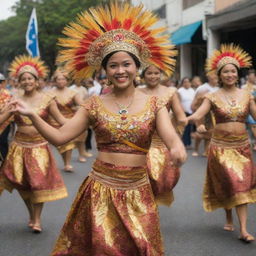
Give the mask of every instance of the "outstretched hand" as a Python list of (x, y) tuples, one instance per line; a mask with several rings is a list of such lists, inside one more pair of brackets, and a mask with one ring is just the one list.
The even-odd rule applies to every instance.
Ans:
[(197, 130), (198, 133), (203, 133), (207, 132), (207, 130), (204, 124), (202, 124), (198, 126), (196, 130)]
[(21, 114), (22, 115), (29, 116), (33, 114), (34, 113), (32, 109), (23, 101), (19, 99), (14, 99), (10, 101), (7, 105), (9, 109), (9, 111), (13, 113), (17, 112)]

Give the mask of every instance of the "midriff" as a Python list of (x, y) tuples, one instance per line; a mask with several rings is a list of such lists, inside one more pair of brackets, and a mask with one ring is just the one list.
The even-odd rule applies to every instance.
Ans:
[(34, 135), (39, 133), (35, 127), (33, 126), (18, 126), (17, 131), (24, 134), (30, 135)]
[(99, 151), (97, 158), (98, 159), (102, 161), (116, 165), (133, 166), (141, 166), (146, 165), (146, 154), (144, 155), (131, 154), (123, 153), (117, 153), (103, 152)]
[(220, 123), (216, 124), (215, 128), (213, 129), (220, 131), (220, 132), (222, 131), (231, 133), (235, 135), (242, 134), (240, 133), (246, 132), (246, 127), (244, 123), (238, 122), (228, 122), (224, 123)]

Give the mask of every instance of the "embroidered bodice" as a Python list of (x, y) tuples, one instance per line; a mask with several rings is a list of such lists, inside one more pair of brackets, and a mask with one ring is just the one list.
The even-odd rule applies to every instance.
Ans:
[(216, 124), (220, 123), (233, 122), (240, 122), (244, 123), (249, 113), (249, 104), (251, 97), (250, 93), (246, 92), (241, 97), (241, 99), (235, 102), (230, 102), (224, 98), (221, 98), (216, 92), (212, 93), (208, 93), (205, 97), (209, 99), (211, 103), (212, 109), (211, 109), (214, 115), (216, 122)]
[(155, 120), (157, 111), (164, 106), (158, 99), (156, 96), (148, 96), (147, 102), (142, 110), (135, 114), (128, 114), (124, 116), (119, 114), (113, 113), (106, 109), (102, 102), (100, 96), (91, 96), (83, 106), (89, 111), (90, 124), (93, 126), (95, 133), (98, 151), (109, 152), (127, 153), (138, 154), (146, 154), (146, 153), (127, 145), (123, 141), (128, 141), (143, 149), (149, 149), (152, 136), (155, 130)]
[[(47, 121), (50, 115), (49, 110), (49, 106), (51, 102), (54, 98), (51, 95), (43, 93), (42, 94), (41, 104), (39, 105), (34, 109), (37, 114), (43, 119), (46, 121)], [(14, 114), (14, 120), (18, 126), (31, 126), (33, 125), (31, 119), (30, 121), (29, 117), (17, 114)]]

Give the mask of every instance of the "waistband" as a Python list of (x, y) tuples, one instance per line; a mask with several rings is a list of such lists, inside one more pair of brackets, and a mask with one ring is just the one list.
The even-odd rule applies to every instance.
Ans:
[(147, 166), (120, 166), (109, 163), (96, 159), (93, 165), (92, 170), (89, 174), (91, 178), (106, 186), (116, 189), (125, 190), (136, 189), (142, 186), (149, 184), (149, 179), (147, 173)]
[(28, 148), (32, 147), (36, 147), (41, 146), (48, 144), (48, 140), (47, 142), (39, 133), (33, 135), (25, 134), (20, 132), (16, 132), (15, 136), (14, 137), (13, 143), (20, 145), (23, 147), (28, 147)]
[(237, 134), (237, 135), (226, 132), (222, 132), (214, 131), (212, 135), (211, 141), (211, 145), (222, 146), (226, 147), (230, 147), (245, 146), (249, 144), (249, 141), (248, 134), (246, 133)]

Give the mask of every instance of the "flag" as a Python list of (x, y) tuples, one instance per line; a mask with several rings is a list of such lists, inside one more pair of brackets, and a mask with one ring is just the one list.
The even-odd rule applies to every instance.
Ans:
[(39, 51), (38, 40), (38, 30), (37, 21), (36, 10), (37, 9), (33, 8), (31, 16), (29, 22), (26, 34), (26, 48), (29, 54), (33, 57), (39, 56), (40, 55)]

